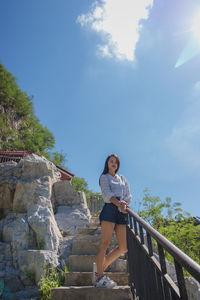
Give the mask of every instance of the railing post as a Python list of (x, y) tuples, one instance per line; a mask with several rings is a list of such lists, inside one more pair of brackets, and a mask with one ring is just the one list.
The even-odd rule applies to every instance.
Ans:
[(149, 233), (147, 231), (147, 241), (149, 253), (150, 258), (152, 255), (153, 257), (153, 250), (151, 237)]
[(134, 224), (134, 230), (136, 235), (138, 235), (137, 224), (135, 218), (133, 218)]
[(167, 271), (165, 259), (163, 248), (159, 243), (157, 243), (158, 247), (158, 250), (160, 262), (162, 273), (164, 276), (167, 272)]
[(90, 210), (92, 215), (96, 213), (97, 209), (97, 202), (95, 197), (94, 196), (90, 196), (90, 202), (91, 206)]
[(174, 259), (174, 261), (176, 272), (177, 280), (180, 293), (181, 300), (188, 300), (187, 290), (186, 289), (184, 277), (183, 272), (182, 266), (175, 260), (177, 259)]
[(131, 230), (132, 228), (133, 230), (133, 227), (132, 218), (130, 214), (128, 212), (128, 217)]
[(144, 244), (144, 238), (142, 226), (139, 224), (140, 237), (141, 243), (142, 244)]
[[(131, 226), (134, 226), (134, 230), (128, 226), (127, 227), (128, 236), (127, 237), (128, 256), (129, 284), (134, 295), (135, 295), (141, 300), (188, 300), (188, 298), (183, 271), (182, 267), (187, 271), (200, 283), (200, 266), (197, 264), (151, 226), (129, 209), (127, 209)], [(168, 273), (164, 250), (166, 251), (174, 258), (177, 280), (177, 286)], [(156, 241), (158, 246), (159, 261), (153, 254), (152, 238)], [(146, 231), (148, 250), (144, 243), (144, 229)]]
[(165, 297), (165, 299), (170, 299), (170, 294), (169, 287), (167, 285), (164, 277), (167, 272), (165, 257), (163, 247), (158, 243), (157, 242), (158, 248), (158, 250), (160, 263), (162, 274), (162, 278), (163, 290)]

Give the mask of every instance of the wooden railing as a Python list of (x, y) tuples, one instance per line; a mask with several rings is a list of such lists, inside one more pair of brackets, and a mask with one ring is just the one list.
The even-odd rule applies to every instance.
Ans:
[[(132, 294), (140, 300), (189, 300), (186, 288), (185, 279), (183, 273), (183, 268), (200, 283), (200, 266), (184, 253), (143, 220), (130, 209), (127, 209), (128, 215), (127, 236), (128, 258), (129, 284), (131, 288)], [(173, 257), (177, 281), (176, 285), (167, 272), (166, 260), (164, 252), (166, 251)], [(156, 258), (153, 251), (153, 243), (152, 239), (156, 241), (158, 253), (159, 261)]]

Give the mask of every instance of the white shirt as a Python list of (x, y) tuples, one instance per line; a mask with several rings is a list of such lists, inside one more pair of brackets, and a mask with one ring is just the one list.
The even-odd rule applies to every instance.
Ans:
[(129, 185), (128, 182), (124, 176), (122, 175), (116, 174), (114, 178), (111, 174), (107, 173), (108, 174), (102, 174), (100, 178), (100, 185), (102, 193), (102, 196), (105, 203), (111, 203), (110, 200), (111, 197), (120, 197), (120, 201), (121, 200), (128, 202), (126, 203), (129, 204), (132, 198), (132, 194), (131, 196)]

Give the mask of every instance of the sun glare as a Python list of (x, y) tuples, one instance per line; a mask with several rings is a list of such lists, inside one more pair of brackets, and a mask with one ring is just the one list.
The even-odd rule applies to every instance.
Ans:
[(200, 42), (200, 10), (199, 12), (196, 16), (193, 22), (192, 31), (196, 39)]

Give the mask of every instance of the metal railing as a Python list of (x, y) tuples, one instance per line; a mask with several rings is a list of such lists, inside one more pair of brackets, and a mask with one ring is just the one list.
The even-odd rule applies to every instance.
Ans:
[(102, 196), (93, 196), (95, 195), (91, 196), (89, 200), (88, 207), (90, 209), (91, 215), (98, 215), (103, 207), (103, 206), (105, 202), (103, 200)]
[[(131, 288), (132, 294), (140, 300), (188, 300), (188, 296), (183, 272), (183, 268), (187, 271), (200, 283), (200, 266), (178, 248), (169, 241), (136, 214), (129, 208), (127, 209), (128, 215), (127, 236), (128, 258), (129, 284)], [(167, 272), (167, 269), (164, 251), (166, 251), (173, 257), (177, 281), (176, 285)], [(153, 251), (153, 239), (157, 242), (159, 261), (156, 258)], [(144, 234), (144, 230), (146, 231), (146, 235)]]

